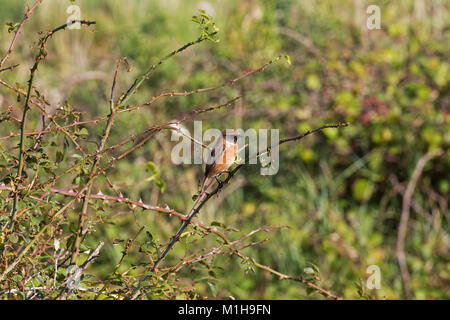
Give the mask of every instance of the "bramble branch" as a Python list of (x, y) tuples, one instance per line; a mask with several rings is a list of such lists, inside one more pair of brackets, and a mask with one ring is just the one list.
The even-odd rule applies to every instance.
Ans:
[[(14, 35), (7, 52), (0, 62), (0, 67), (7, 61), (10, 55), (13, 51), (14, 46), (17, 38), (20, 33), (23, 26), (27, 19), (30, 17), (34, 10), (43, 0), (37, 0), (25, 13), (23, 18), (20, 24), (16, 27)], [(0, 72), (3, 71), (7, 70), (9, 68), (5, 68), (7, 69), (0, 70)]]
[[(238, 170), (248, 163), (248, 160), (244, 163), (240, 164), (233, 170), (228, 174), (227, 178), (222, 182), (222, 185), (217, 186), (211, 193), (207, 193), (206, 191), (214, 181), (212, 178), (210, 185), (203, 189), (200, 194), (186, 218), (182, 223), (177, 231), (171, 238), (166, 246), (164, 250), (152, 266), (151, 270), (154, 271), (160, 262), (164, 259), (175, 243), (179, 240), (180, 236), (184, 230), (190, 223), (192, 219), (199, 211), (208, 200), (214, 195), (220, 191), (232, 178)], [(329, 128), (336, 128), (348, 125), (345, 123), (340, 124), (332, 125), (325, 125), (320, 127), (306, 132), (300, 135), (289, 138), (280, 139), (278, 145), (291, 141), (297, 141), (309, 135), (317, 132), (324, 129)], [(275, 146), (268, 147), (266, 152), (270, 152), (268, 151)], [(258, 153), (255, 157), (259, 157), (262, 153)]]
[[(89, 26), (96, 23), (95, 21), (75, 20), (64, 24), (50, 31), (44, 36), (40, 39), (39, 44), (39, 50), (34, 63), (30, 70), (30, 77), (28, 81), (28, 87), (24, 107), (20, 128), (19, 156), (18, 161), (18, 167), (17, 174), (15, 179), (17, 183), (20, 183), (22, 179), (22, 175), (24, 164), (25, 133), (26, 120), (26, 116), (29, 109), (29, 103), (31, 95), (31, 91), (35, 74), (36, 71), (41, 60), (43, 60), (47, 54), (45, 50), (45, 47), (48, 40), (53, 34), (61, 30), (64, 30), (70, 23), (79, 22), (80, 24)], [(10, 224), (12, 229), (14, 229), (14, 224), (17, 212), (18, 194), (15, 192), (14, 197)], [(35, 5), (36, 5), (40, 2), (36, 2)], [(8, 55), (4, 58), (7, 59)], [(15, 39), (14, 37), (13, 43)]]

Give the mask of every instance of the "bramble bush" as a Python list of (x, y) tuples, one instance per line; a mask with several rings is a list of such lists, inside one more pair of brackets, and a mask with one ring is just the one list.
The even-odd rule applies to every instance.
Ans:
[[(257, 242), (245, 243), (246, 239), (259, 232), (266, 232), (284, 227), (260, 227), (232, 241), (227, 233), (234, 230), (217, 221), (207, 225), (192, 219), (203, 205), (223, 188), (232, 178), (232, 173), (210, 193), (202, 192), (187, 216), (168, 207), (153, 206), (124, 196), (109, 177), (108, 171), (117, 168), (117, 164), (163, 130), (178, 130), (177, 126), (199, 114), (229, 107), (237, 100), (239, 96), (216, 106), (194, 109), (178, 120), (151, 126), (141, 133), (135, 134), (107, 147), (116, 116), (138, 110), (143, 106), (127, 104), (143, 83), (151, 77), (158, 66), (192, 46), (207, 41), (217, 42), (218, 29), (210, 16), (202, 10), (191, 20), (200, 26), (200, 34), (197, 39), (171, 52), (141, 75), (116, 100), (116, 86), (121, 64), (125, 63), (130, 68), (126, 58), (119, 58), (114, 74), (109, 101), (109, 112), (106, 116), (84, 121), (80, 112), (67, 103), (58, 107), (52, 115), (47, 111), (51, 105), (34, 85), (40, 65), (48, 55), (46, 42), (75, 23), (88, 27), (97, 23), (89, 20), (72, 20), (44, 34), (36, 45), (36, 54), (26, 89), (5, 84), (23, 100), (22, 120), (15, 119), (9, 109), (3, 116), (2, 122), (18, 122), (20, 133), (2, 137), (7, 140), (19, 137), (18, 148), (9, 148), (3, 152), (4, 168), (8, 172), (3, 179), (2, 190), (9, 194), (2, 201), (2, 271), (3, 295), (8, 298), (39, 299), (68, 299), (73, 298), (114, 299), (200, 297), (194, 288), (179, 283), (179, 270), (198, 264), (204, 266), (210, 279), (206, 281), (214, 293), (215, 276), (213, 260), (216, 255), (231, 255), (240, 258), (249, 270), (258, 267), (284, 278), (299, 282), (329, 297), (338, 298), (315, 283), (321, 279), (317, 267), (304, 269), (307, 276), (296, 278), (281, 274), (267, 266), (262, 265), (242, 253), (243, 248), (254, 246)], [(105, 279), (94, 279), (84, 270), (99, 257), (105, 242), (101, 241), (94, 247), (84, 240), (98, 228), (103, 228), (121, 207), (134, 215), (138, 209), (168, 214), (183, 220), (183, 225), (161, 254), (162, 242), (154, 238), (149, 227), (141, 226), (132, 239), (112, 239), (113, 244), (121, 247), (123, 255)], [(158, 270), (158, 265), (176, 242), (180, 240), (198, 244), (207, 235), (214, 235), (218, 244), (210, 250), (206, 245), (192, 254), (186, 254), (178, 263)], [(164, 96), (186, 96), (225, 87), (263, 70), (281, 58), (277, 57), (254, 71), (222, 84), (204, 89), (180, 92), (163, 92), (144, 104), (148, 106)], [(27, 132), (27, 116), (33, 106), (41, 112), (42, 126), (39, 131)], [(149, 161), (147, 165), (151, 175), (146, 181), (153, 181), (162, 193), (166, 183), (158, 177), (159, 173), (153, 162)], [(102, 134), (94, 141), (88, 141), (89, 131), (86, 127), (88, 123), (105, 125)], [(130, 251), (137, 251), (141, 257), (141, 263), (121, 268)], [(100, 177), (116, 195), (103, 194)], [(13, 24), (8, 31), (18, 35), (22, 24)], [(32, 13), (35, 7), (27, 10), (23, 19), (24, 23)], [(298, 140), (315, 131), (309, 132), (289, 139)], [(6, 62), (13, 50), (9, 50), (2, 62)], [(192, 231), (182, 232), (192, 223)], [(2, 71), (13, 71), (16, 65)], [(339, 126), (323, 126), (316, 130)], [(234, 172), (242, 166), (238, 165)]]
[[(81, 1), (37, 1), (24, 11), (22, 3), (7, 1), (1, 13), (0, 112), (0, 294), (3, 299), (47, 299), (260, 298), (264, 299), (333, 298), (447, 298), (449, 271), (446, 261), (450, 242), (448, 235), (449, 161), (449, 42), (447, 5), (425, 4), (423, 16), (416, 1), (395, 2), (376, 1), (382, 12), (382, 30), (364, 30), (365, 8), (353, 2), (243, 1), (219, 4), (206, 2), (190, 24), (185, 14), (197, 6), (193, 1), (150, 3), (132, 0), (125, 8), (120, 1), (97, 2)], [(175, 165), (168, 161), (173, 144), (169, 135), (181, 125), (191, 128), (193, 119), (203, 120), (203, 128), (279, 128), (281, 136), (301, 139), (280, 145), (280, 170), (276, 176), (259, 176), (259, 166), (234, 166), (232, 175), (223, 177), (223, 186), (193, 202), (201, 175), (200, 166)], [(66, 30), (61, 17), (70, 3), (81, 6), (81, 30)], [(380, 266), (381, 290), (370, 290), (366, 285), (368, 265)], [(187, 214), (195, 214), (167, 255), (161, 255)], [(344, 128), (322, 128), (324, 123), (351, 124)], [(303, 139), (302, 134), (314, 128), (324, 129)], [(164, 258), (155, 269), (155, 261)]]

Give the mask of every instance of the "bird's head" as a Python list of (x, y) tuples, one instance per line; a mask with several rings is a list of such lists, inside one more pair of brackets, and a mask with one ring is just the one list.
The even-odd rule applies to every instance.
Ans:
[(237, 141), (240, 135), (241, 135), (239, 131), (238, 130), (230, 129), (224, 129), (222, 132), (222, 137), (228, 142), (237, 143)]

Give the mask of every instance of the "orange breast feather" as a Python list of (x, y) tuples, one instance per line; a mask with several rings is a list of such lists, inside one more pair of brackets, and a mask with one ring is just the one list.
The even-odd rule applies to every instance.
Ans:
[[(228, 143), (228, 144), (224, 142), (224, 152), (223, 152), (221, 157), (218, 157), (217, 161), (211, 165), (207, 165), (206, 172), (207, 176), (213, 176), (217, 174), (222, 171), (225, 171), (232, 165), (237, 154), (237, 144), (232, 144)], [(218, 160), (220, 159), (221, 161)]]

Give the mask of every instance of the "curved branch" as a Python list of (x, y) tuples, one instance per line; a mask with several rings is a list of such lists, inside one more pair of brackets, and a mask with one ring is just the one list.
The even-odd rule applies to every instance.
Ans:
[(402, 211), (398, 231), (396, 247), (396, 253), (398, 262), (400, 269), (403, 287), (407, 299), (413, 299), (413, 293), (410, 286), (410, 275), (408, 270), (406, 261), (405, 244), (411, 204), (415, 187), (426, 163), (432, 159), (443, 154), (443, 150), (437, 149), (427, 153), (419, 159), (412, 174), (403, 196), (402, 207)]
[[(182, 223), (177, 231), (171, 238), (163, 251), (159, 256), (152, 266), (151, 271), (155, 271), (156, 268), (160, 262), (164, 259), (175, 243), (179, 240), (180, 236), (184, 230), (190, 223), (192, 219), (212, 196), (219, 192), (232, 178), (238, 170), (248, 163), (248, 160), (246, 163), (240, 164), (233, 170), (229, 173), (226, 179), (210, 193), (206, 193), (207, 190), (214, 181), (213, 178), (207, 187), (203, 189), (186, 218)], [(280, 139), (278, 145), (291, 141), (297, 141), (313, 133), (317, 132), (326, 128), (336, 128), (349, 125), (346, 123), (339, 123), (341, 124), (329, 125), (325, 125), (320, 127), (306, 132), (300, 135), (289, 138)], [(274, 146), (267, 147), (267, 153)], [(257, 153), (255, 157), (259, 157), (262, 153)]]

